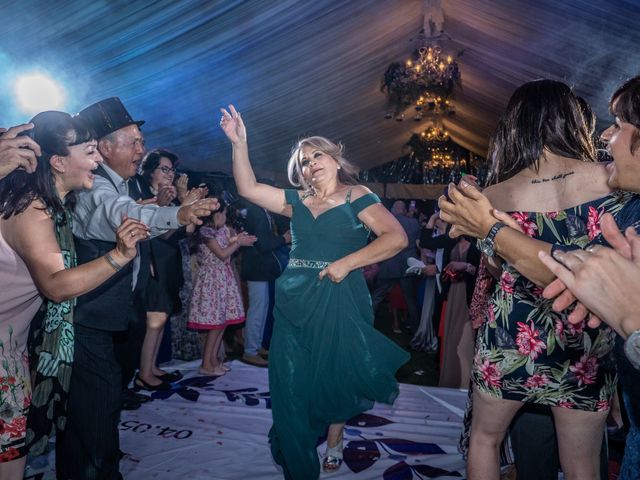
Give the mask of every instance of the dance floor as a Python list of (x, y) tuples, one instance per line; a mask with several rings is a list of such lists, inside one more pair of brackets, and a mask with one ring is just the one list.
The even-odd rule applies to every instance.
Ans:
[[(232, 371), (222, 377), (202, 377), (197, 372), (198, 362), (174, 363), (185, 375), (184, 379), (176, 383), (171, 391), (154, 393), (154, 400), (136, 411), (124, 412), (120, 426), (121, 448), (126, 454), (121, 463), (121, 471), (127, 480), (182, 480), (266, 480), (282, 478), (279, 468), (272, 461), (267, 440), (267, 433), (271, 424), (267, 371), (235, 361), (230, 364)], [(457, 448), (466, 396), (466, 391), (401, 384), (399, 397), (393, 406), (378, 404), (370, 411), (349, 421), (345, 431), (345, 463), (338, 472), (320, 476), (333, 479), (383, 479), (387, 480), (454, 479), (464, 478), (464, 463)], [(53, 472), (54, 452), (47, 455), (30, 460), (26, 478), (32, 480), (48, 480), (56, 478)], [(325, 444), (318, 446), (319, 453), (324, 452)]]

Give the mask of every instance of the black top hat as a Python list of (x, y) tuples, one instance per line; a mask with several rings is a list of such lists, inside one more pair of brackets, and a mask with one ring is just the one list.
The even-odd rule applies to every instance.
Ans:
[(134, 121), (118, 97), (111, 97), (93, 104), (79, 112), (77, 115), (88, 124), (88, 125), (95, 133), (97, 140), (115, 131), (133, 124), (140, 126), (146, 122), (142, 121)]

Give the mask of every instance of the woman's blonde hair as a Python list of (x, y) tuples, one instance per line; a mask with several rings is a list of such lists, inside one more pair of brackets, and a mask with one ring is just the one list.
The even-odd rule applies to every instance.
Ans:
[(306, 191), (310, 191), (314, 189), (305, 179), (302, 173), (301, 161), (304, 155), (303, 148), (308, 147), (318, 150), (330, 156), (337, 162), (340, 167), (338, 171), (338, 179), (341, 183), (348, 184), (356, 184), (359, 169), (344, 158), (344, 146), (340, 143), (336, 144), (324, 137), (316, 136), (300, 139), (292, 150), (287, 168), (288, 178), (291, 184), (297, 187), (301, 187)]

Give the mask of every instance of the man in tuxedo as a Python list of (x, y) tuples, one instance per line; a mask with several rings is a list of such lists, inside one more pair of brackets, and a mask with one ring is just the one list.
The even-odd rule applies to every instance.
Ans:
[[(135, 260), (124, 267), (112, 264), (117, 273), (100, 287), (78, 298), (74, 314), (75, 334), (74, 345), (75, 351), (69, 398), (66, 431), (57, 440), (57, 479), (90, 480), (120, 480), (118, 425), (122, 403), (122, 369), (131, 371), (137, 353), (117, 356), (114, 337), (139, 328), (141, 320), (133, 299), (146, 285), (149, 272), (148, 257), (141, 248)], [(155, 205), (137, 203), (132, 195), (136, 196), (135, 185), (129, 185), (128, 180), (133, 177), (144, 152), (144, 139), (139, 127), (145, 122), (134, 121), (118, 98), (113, 97), (89, 106), (78, 114), (94, 131), (104, 163), (97, 168), (93, 189), (79, 192), (73, 215), (73, 226), (78, 264), (86, 263), (102, 256), (115, 246), (117, 227), (125, 217), (139, 219), (150, 227), (152, 236), (160, 235), (167, 230), (198, 222), (198, 217), (209, 215), (219, 205), (215, 199), (205, 199), (183, 207), (159, 207)]]

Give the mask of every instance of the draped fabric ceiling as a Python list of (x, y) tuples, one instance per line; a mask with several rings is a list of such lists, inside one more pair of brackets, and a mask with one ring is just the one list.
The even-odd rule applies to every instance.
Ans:
[[(150, 1), (108, 0), (55, 2), (24, 0), (17, 2), (2, 1), (0, 35), (0, 126), (26, 121), (28, 117), (16, 110), (11, 86), (15, 75), (39, 67), (49, 72), (68, 89), (67, 111), (74, 112), (104, 97), (119, 96), (135, 119), (145, 119), (144, 131), (148, 147), (166, 146), (181, 155), (183, 166), (198, 170), (230, 171), (230, 149), (218, 126), (218, 107), (233, 102), (242, 113), (249, 130), (252, 159), (259, 174), (282, 179), (289, 150), (297, 138), (314, 133), (345, 142), (348, 156), (363, 169), (395, 159), (412, 132), (419, 132), (428, 122), (385, 120), (386, 99), (379, 89), (381, 76), (390, 62), (408, 58), (423, 21), (421, 0), (290, 0)], [(445, 17), (445, 51), (463, 53), (459, 60), (463, 85), (455, 101), (457, 113), (443, 120), (455, 141), (477, 154), (485, 154), (489, 135), (515, 86), (541, 76), (569, 81), (596, 108), (602, 127), (607, 119), (606, 101), (613, 88), (626, 77), (640, 73), (640, 3), (636, 0), (482, 0), (442, 0)]]

